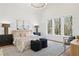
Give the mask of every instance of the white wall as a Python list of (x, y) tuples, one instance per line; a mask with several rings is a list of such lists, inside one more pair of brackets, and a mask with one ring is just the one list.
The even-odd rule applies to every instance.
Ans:
[(52, 17), (52, 19), (56, 17), (58, 17), (69, 16), (69, 15), (73, 16), (73, 35), (75, 35), (79, 34), (79, 23), (78, 25), (79, 19), (79, 4), (54, 4), (56, 3), (49, 4), (44, 8), (33, 8), (30, 4), (18, 3), (9, 3), (11, 4), (6, 3), (2, 3), (1, 5), (0, 3), (0, 34), (3, 34), (3, 29), (1, 25), (2, 20), (5, 19), (9, 20), (11, 23), (11, 25), (9, 29), (10, 29), (9, 32), (9, 34), (12, 30), (16, 29), (16, 21), (17, 19), (22, 20), (26, 20), (26, 23), (28, 23), (32, 25), (37, 24), (39, 24), (40, 27), (39, 30), (42, 34), (47, 34), (47, 20), (51, 19)]
[(51, 3), (53, 4), (48, 4), (48, 7), (47, 5), (45, 12), (44, 10), (44, 14), (41, 22), (40, 21), (41, 25), (40, 24), (41, 28), (41, 31), (43, 35), (47, 34), (47, 20), (51, 19), (52, 17), (52, 19), (56, 17), (70, 16), (70, 14), (73, 18), (73, 35), (79, 35), (79, 4), (67, 4), (69, 3), (63, 4), (55, 4)]
[(9, 32), (10, 34), (12, 30), (16, 29), (16, 22), (17, 18), (19, 20), (25, 20), (26, 25), (28, 23), (32, 25), (37, 24), (39, 24), (39, 20), (41, 19), (41, 13), (42, 9), (37, 9), (33, 8), (30, 4), (18, 3), (8, 3), (10, 4), (6, 3), (1, 3), (3, 4), (0, 4), (0, 34), (3, 34), (3, 29), (1, 25), (3, 25), (1, 23), (3, 20), (4, 19), (9, 20), (10, 24)]

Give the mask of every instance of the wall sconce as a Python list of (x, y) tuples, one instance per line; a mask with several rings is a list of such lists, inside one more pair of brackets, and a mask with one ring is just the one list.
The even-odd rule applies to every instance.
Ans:
[(10, 27), (10, 24), (8, 20), (6, 19), (5, 18), (2, 22), (2, 27), (4, 27), (4, 34), (7, 35), (8, 33), (8, 27)]

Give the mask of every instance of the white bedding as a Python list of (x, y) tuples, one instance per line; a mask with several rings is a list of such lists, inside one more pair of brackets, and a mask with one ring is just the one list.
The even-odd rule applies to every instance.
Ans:
[(11, 33), (13, 33), (13, 38), (14, 38), (13, 42), (17, 49), (21, 52), (26, 48), (29, 48), (30, 43), (30, 39), (29, 35), (30, 37), (30, 32), (25, 30), (15, 30)]
[(26, 48), (30, 48), (30, 42), (31, 40), (35, 40), (39, 39), (39, 36), (35, 35), (28, 35), (24, 37), (16, 36), (18, 37), (14, 37), (14, 41), (13, 42), (17, 49), (21, 52)]

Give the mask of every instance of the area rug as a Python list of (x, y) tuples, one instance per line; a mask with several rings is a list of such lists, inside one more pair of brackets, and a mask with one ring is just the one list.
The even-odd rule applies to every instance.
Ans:
[(22, 52), (19, 52), (17, 48), (16, 47), (11, 45), (9, 46), (0, 47), (4, 50), (3, 51), (4, 56), (57, 56), (61, 54), (64, 50), (64, 44), (51, 41), (48, 41), (48, 47), (41, 50), (37, 52), (32, 51), (30, 48), (26, 49)]

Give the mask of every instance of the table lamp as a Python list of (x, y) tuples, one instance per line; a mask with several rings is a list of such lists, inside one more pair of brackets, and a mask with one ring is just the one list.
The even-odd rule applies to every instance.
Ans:
[(6, 19), (2, 21), (2, 27), (4, 27), (4, 34), (7, 35), (8, 33), (8, 27), (10, 27), (10, 24), (8, 20)]
[(34, 27), (35, 27), (37, 33), (38, 31), (39, 25), (35, 25)]

